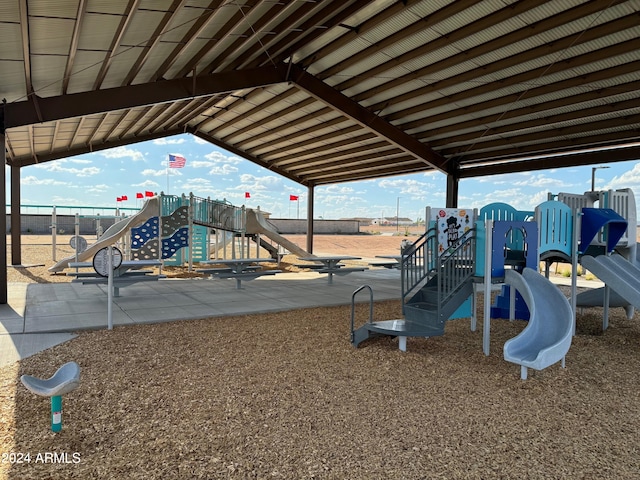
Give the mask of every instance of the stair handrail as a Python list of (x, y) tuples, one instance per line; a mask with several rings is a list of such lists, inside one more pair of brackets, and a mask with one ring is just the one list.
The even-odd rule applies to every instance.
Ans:
[(368, 323), (373, 323), (373, 291), (370, 285), (364, 284), (357, 289), (352, 293), (351, 302), (351, 312), (350, 325), (351, 329), (350, 340), (352, 344), (354, 343), (355, 333), (355, 298), (358, 293), (366, 288), (369, 292), (369, 314)]
[(476, 229), (472, 228), (468, 230), (462, 235), (454, 246), (441, 253), (438, 252), (437, 228), (433, 227), (420, 237), (410, 246), (403, 251), (401, 266), (401, 292), (404, 305), (408, 297), (412, 296), (435, 276), (438, 275), (438, 305), (442, 305), (447, 301), (473, 276), (475, 271)]
[(456, 246), (452, 247), (441, 255), (439, 259), (438, 294), (438, 305), (442, 306), (468, 281), (475, 275), (476, 243), (476, 228), (471, 228), (462, 235), (458, 240)]
[(437, 227), (431, 227), (413, 243), (401, 252), (402, 256), (401, 265), (401, 293), (403, 301), (419, 287), (423, 285), (427, 282), (437, 273), (436, 269), (438, 254), (438, 248)]

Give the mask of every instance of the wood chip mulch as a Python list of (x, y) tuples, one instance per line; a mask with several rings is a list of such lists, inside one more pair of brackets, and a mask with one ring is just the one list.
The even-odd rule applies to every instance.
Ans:
[[(468, 320), (448, 321), (444, 337), (408, 340), (406, 353), (399, 352), (396, 338), (371, 339), (355, 350), (349, 343), (350, 307), (327, 307), (275, 313), (116, 328), (112, 331), (81, 332), (75, 339), (0, 370), (0, 479), (314, 479), (640, 479), (640, 313), (627, 320), (622, 309), (612, 309), (609, 330), (602, 332), (602, 308), (586, 309), (578, 318), (578, 329), (563, 370), (558, 364), (539, 372), (530, 370), (528, 381), (520, 381), (520, 367), (503, 361), (502, 345), (525, 327), (523, 321), (492, 320), (491, 356), (482, 354), (482, 319), (476, 332), (470, 332)], [(21, 374), (48, 377), (62, 364), (73, 359), (82, 366), (81, 387), (64, 397), (63, 432), (54, 435), (49, 429), (49, 399), (32, 395), (18, 381)], [(45, 266), (9, 270), (10, 281), (70, 281), (50, 274)], [(375, 320), (401, 318), (399, 301), (376, 303)], [(23, 263), (35, 263), (43, 257), (35, 254), (38, 247), (24, 247)], [(359, 304), (356, 313), (358, 324), (367, 320), (368, 306)], [(23, 463), (18, 464), (11, 452), (22, 454)]]
[[(482, 328), (470, 333), (468, 320), (449, 321), (444, 337), (408, 340), (408, 353), (399, 352), (396, 339), (372, 339), (356, 350), (349, 343), (349, 307), (330, 307), (266, 314), (118, 328), (112, 331), (83, 332), (75, 339), (0, 370), (2, 400), (0, 438), (3, 452), (31, 453), (31, 464), (0, 464), (0, 479), (129, 478), (151, 479), (232, 478), (416, 479), (421, 478), (637, 478), (640, 465), (640, 330), (638, 314), (630, 321), (616, 308), (608, 331), (601, 333), (601, 310), (592, 308), (582, 315), (564, 370), (557, 364), (541, 372), (531, 371), (527, 382), (519, 380), (519, 367), (502, 360), (502, 344), (523, 329), (524, 321), (493, 320), (491, 356), (482, 355)], [(49, 399), (33, 396), (17, 380), (24, 373), (45, 377), (52, 374), (56, 367), (72, 359), (82, 366), (81, 386), (64, 398), (63, 432), (49, 431)], [(376, 303), (375, 319), (399, 318), (399, 302)], [(67, 453), (68, 463), (35, 463), (38, 452)], [(359, 304), (355, 315), (360, 323), (368, 317), (367, 307)]]

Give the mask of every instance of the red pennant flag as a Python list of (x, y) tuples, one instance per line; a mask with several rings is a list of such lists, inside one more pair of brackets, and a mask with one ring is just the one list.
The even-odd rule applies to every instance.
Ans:
[(245, 192), (245, 198), (248, 198), (246, 199), (250, 198), (250, 192)]
[(145, 196), (141, 193), (136, 193), (136, 198), (139, 199), (144, 197)]
[(121, 197), (117, 197), (116, 201), (119, 202), (123, 201), (122, 200), (122, 198)]
[(127, 201), (128, 200), (128, 196), (125, 195), (121, 197), (122, 202), (123, 201)]
[(290, 201), (297, 201), (299, 200), (299, 196), (295, 195), (290, 195)]
[(150, 191), (145, 191), (145, 197), (153, 197), (154, 195), (154, 193)]

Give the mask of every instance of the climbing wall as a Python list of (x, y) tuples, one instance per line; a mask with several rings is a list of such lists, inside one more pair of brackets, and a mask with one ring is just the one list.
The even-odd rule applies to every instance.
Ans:
[[(162, 217), (162, 259), (165, 260), (165, 265), (181, 265), (188, 262), (189, 256), (189, 248), (193, 248), (192, 257), (194, 261), (207, 260), (208, 228), (200, 226), (193, 226), (191, 242), (189, 241), (188, 216), (189, 205), (182, 205), (174, 209), (171, 214)], [(159, 217), (153, 217), (140, 227), (132, 229), (131, 236), (131, 259), (157, 259), (159, 254), (158, 247)], [(178, 204), (177, 200), (187, 200), (180, 197), (163, 197), (163, 208), (173, 208)]]

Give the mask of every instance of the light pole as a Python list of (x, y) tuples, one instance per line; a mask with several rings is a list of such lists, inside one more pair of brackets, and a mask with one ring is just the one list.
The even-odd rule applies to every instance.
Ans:
[(396, 217), (396, 221), (397, 231), (399, 231), (399, 203), (400, 197), (397, 197), (397, 206)]
[(595, 167), (592, 167), (591, 184), (591, 190), (592, 192), (595, 191), (595, 174), (596, 170), (600, 169), (604, 169), (611, 168), (608, 166), (599, 166)]

